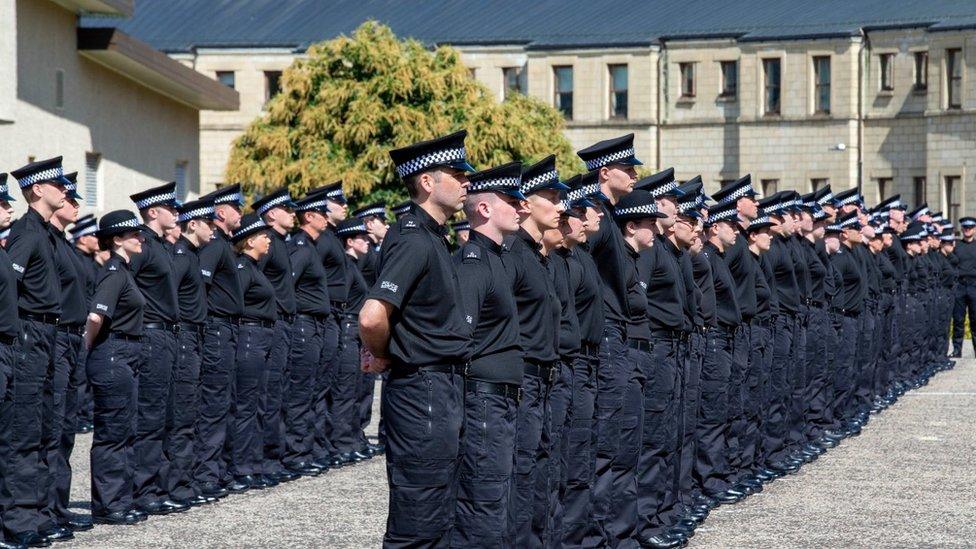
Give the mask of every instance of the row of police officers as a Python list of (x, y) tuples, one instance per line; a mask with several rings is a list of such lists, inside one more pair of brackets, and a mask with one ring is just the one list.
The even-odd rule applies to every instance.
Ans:
[[(76, 174), (64, 174), (60, 157), (33, 163), (11, 172), (27, 204), (27, 212), (13, 223), (6, 174), (0, 175), (0, 226), (10, 226), (0, 256), (0, 484), (1, 548), (44, 547), (99, 524), (132, 525), (152, 515), (176, 514), (236, 493), (265, 488), (365, 460), (384, 451), (384, 445), (368, 442), (363, 430), (369, 422), (375, 376), (362, 370), (357, 316), (376, 274), (377, 249), (387, 230), (385, 205), (373, 203), (350, 214), (339, 182), (319, 188), (294, 201), (285, 187), (259, 198), (245, 216), (239, 185), (228, 186), (186, 204), (178, 203), (174, 182), (131, 195), (137, 214), (124, 209), (80, 219)], [(89, 412), (95, 427), (91, 449), (91, 519), (69, 510), (73, 438)]]
[[(707, 197), (700, 176), (679, 185), (672, 169), (639, 179), (632, 135), (603, 141), (577, 152), (589, 171), (563, 181), (551, 156), (529, 166), (514, 162), (477, 172), (468, 164), (463, 131), (389, 152), (413, 204), (386, 233), (358, 319), (365, 372), (385, 375), (381, 406), (386, 435), (389, 506), (385, 547), (681, 547), (716, 505), (734, 504), (817, 458), (845, 438), (858, 435), (871, 416), (952, 363), (946, 355), (955, 293), (976, 284), (976, 272), (956, 255), (952, 225), (923, 205), (910, 212), (896, 195), (869, 209), (856, 188), (834, 194), (828, 186), (805, 195), (785, 190), (759, 200), (747, 175)], [(455, 248), (448, 242), (446, 225), (462, 209), (465, 219)], [(972, 243), (976, 219), (962, 221), (967, 245)]]

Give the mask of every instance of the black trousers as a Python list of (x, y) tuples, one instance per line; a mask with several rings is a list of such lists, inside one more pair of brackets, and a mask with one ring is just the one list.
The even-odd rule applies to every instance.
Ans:
[(203, 327), (203, 342), (201, 356), (200, 385), (200, 401), (197, 425), (196, 457), (197, 461), (194, 478), (198, 485), (221, 483), (227, 475), (227, 465), (225, 449), (230, 422), (234, 380), (236, 376), (236, 346), (238, 325), (224, 319), (208, 318)]
[(550, 382), (534, 375), (524, 374), (522, 399), (517, 410), (515, 449), (515, 467), (512, 485), (512, 503), (509, 510), (509, 535), (517, 547), (542, 547), (548, 514), (548, 492), (543, 491), (548, 485), (548, 468), (551, 449), (551, 439), (550, 424), (551, 414), (549, 397), (551, 387)]
[(678, 515), (685, 514), (693, 505), (694, 501), (702, 492), (694, 474), (697, 450), (696, 435), (700, 412), (701, 378), (705, 348), (705, 332), (697, 331), (689, 335), (683, 367), (683, 377), (681, 421), (679, 426), (681, 435), (678, 469), (679, 478), (678, 495), (679, 504)]
[(335, 396), (333, 392), (340, 353), (340, 335), (337, 317), (333, 314), (326, 319), (323, 326), (321, 356), (316, 370), (315, 381), (315, 392), (313, 402), (313, 408), (314, 412), (312, 417), (314, 434), (312, 454), (316, 460), (326, 460), (338, 451), (332, 443), (334, 426), (333, 415), (334, 400)]
[(462, 425), (465, 417), (463, 379), (458, 375), (420, 370), (410, 372), (400, 371), (395, 366), (383, 388), (382, 405), (387, 427), (387, 472), (389, 488), (389, 510), (383, 545), (388, 548), (425, 547), (443, 547), (448, 545), (455, 520)]
[(339, 326), (340, 338), (332, 388), (331, 412), (332, 422), (332, 444), (339, 453), (346, 453), (359, 450), (362, 441), (359, 412), (360, 385), (362, 376), (360, 365), (360, 352), (358, 318), (353, 315), (344, 315)]
[(580, 356), (572, 362), (571, 398), (564, 455), (565, 461), (565, 488), (561, 498), (562, 518), (560, 522), (562, 529), (562, 540), (556, 540), (556, 545), (581, 546), (589, 529), (592, 507), (591, 498), (594, 481), (595, 460), (594, 443), (594, 409), (596, 393), (596, 371), (599, 366), (599, 356)]
[(283, 471), (282, 461), (285, 448), (285, 428), (282, 410), (285, 385), (285, 375), (290, 354), (293, 326), (291, 322), (279, 319), (275, 322), (274, 337), (266, 370), (265, 389), (259, 401), (259, 412), (258, 417), (259, 425), (263, 432), (264, 452), (262, 474), (271, 474)]
[(92, 512), (95, 516), (127, 511), (133, 507), (134, 449), (136, 430), (137, 393), (135, 369), (142, 359), (142, 343), (138, 341), (122, 340), (110, 338), (94, 345), (89, 354), (86, 366), (87, 377), (93, 388), (95, 425), (91, 451), (91, 478)]
[(767, 412), (764, 433), (764, 444), (766, 448), (767, 463), (774, 465), (788, 457), (787, 439), (789, 431), (789, 407), (790, 385), (788, 373), (793, 354), (795, 316), (779, 314), (774, 316), (772, 328), (773, 356), (767, 389), (769, 406)]
[(825, 429), (829, 429), (831, 421), (829, 416), (828, 405), (832, 388), (832, 370), (828, 358), (831, 351), (830, 343), (834, 338), (830, 333), (833, 329), (828, 312), (824, 308), (814, 307), (809, 311), (807, 326), (806, 353), (808, 378), (807, 389), (804, 399), (806, 404), (805, 429), (804, 433), (807, 441), (812, 441), (820, 437)]
[(53, 412), (55, 422), (52, 426), (52, 440), (57, 442), (56, 447), (47, 448), (50, 484), (48, 491), (45, 512), (51, 520), (57, 523), (69, 516), (68, 508), (72, 476), (70, 458), (74, 445), (78, 408), (77, 389), (71, 381), (78, 378), (76, 372), (85, 368), (82, 351), (83, 341), (80, 335), (59, 330), (56, 337), (55, 370), (52, 378)]
[(202, 336), (200, 330), (182, 329), (178, 335), (177, 357), (172, 373), (172, 388), (166, 422), (166, 437), (164, 447), (167, 468), (164, 475), (164, 493), (175, 499), (188, 499), (198, 494), (193, 481), (193, 474), (196, 463), (196, 455), (194, 445), (196, 437), (195, 429), (199, 413), (200, 397), (200, 377)]
[(236, 372), (232, 421), (229, 433), (231, 452), (230, 471), (233, 476), (253, 475), (261, 473), (264, 453), (263, 432), (259, 427), (258, 416), (259, 401), (264, 390), (266, 369), (274, 339), (274, 329), (260, 326), (241, 325), (238, 332), (237, 368)]
[[(0, 342), (0, 429), (11, 422), (13, 410), (12, 390), (10, 391), (12, 384), (12, 372), (15, 361), (17, 340), (10, 344)], [(9, 497), (9, 492), (6, 483), (6, 477), (11, 472), (8, 465), (10, 457), (10, 445), (6, 439), (0, 439), (0, 511), (5, 510), (12, 503)], [(0, 539), (5, 539), (4, 516), (0, 512)]]
[(0, 476), (4, 479), (6, 488), (0, 496), (2, 501), (4, 528), (7, 533), (42, 530), (51, 527), (53, 523), (43, 512), (47, 494), (44, 487), (49, 487), (46, 448), (52, 447), (53, 395), (51, 380), (53, 373), (57, 330), (55, 325), (29, 320), (21, 320), (22, 331), (15, 346), (10, 380), (0, 416), (4, 420), (0, 426)]
[(727, 433), (727, 461), (731, 473), (729, 480), (733, 485), (750, 473), (754, 451), (748, 444), (748, 433), (751, 427), (745, 411), (747, 386), (747, 376), (749, 372), (752, 348), (748, 326), (739, 326), (733, 331), (732, 340), (731, 370), (728, 395), (728, 407), (729, 427)]
[(168, 330), (146, 329), (142, 347), (142, 359), (136, 367), (136, 383), (138, 391), (136, 433), (134, 445), (134, 501), (137, 506), (143, 506), (168, 497), (165, 492), (163, 476), (167, 466), (164, 450), (166, 435), (166, 419), (172, 391), (172, 377), (178, 346), (176, 333)]
[(324, 322), (300, 315), (293, 324), (290, 357), (285, 368), (282, 414), (285, 427), (285, 449), (282, 461), (286, 467), (295, 466), (312, 460), (316, 387), (315, 380), (322, 360), (323, 338), (325, 330)]
[(699, 418), (696, 430), (696, 461), (694, 471), (698, 484), (702, 487), (704, 495), (713, 496), (727, 490), (731, 485), (731, 471), (728, 464), (727, 441), (729, 427), (728, 414), (734, 332), (711, 328), (705, 335), (704, 353), (701, 377), (701, 402)]
[(562, 497), (566, 484), (566, 462), (567, 442), (573, 394), (573, 357), (564, 357), (559, 360), (550, 393), (550, 454), (546, 479), (548, 485), (539, 487), (540, 494), (548, 498), (546, 503), (548, 514), (545, 530), (547, 537), (543, 542), (546, 547), (557, 545), (562, 537), (563, 512)]

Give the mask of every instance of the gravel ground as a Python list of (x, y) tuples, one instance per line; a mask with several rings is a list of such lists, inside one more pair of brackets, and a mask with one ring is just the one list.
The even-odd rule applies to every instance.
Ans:
[[(976, 469), (972, 465), (976, 450), (976, 359), (961, 360), (955, 369), (936, 376), (928, 386), (908, 394), (883, 414), (873, 417), (861, 436), (848, 440), (796, 474), (773, 482), (764, 492), (732, 507), (716, 509), (691, 541), (690, 547), (704, 548), (909, 547), (973, 547), (976, 534)], [(379, 458), (316, 478), (299, 480), (273, 489), (227, 497), (222, 502), (177, 515), (156, 517), (133, 527), (99, 526), (63, 546), (100, 548), (133, 547), (315, 547), (344, 548), (379, 547), (384, 528), (387, 504), (384, 460)], [(88, 508), (88, 452), (91, 436), (79, 436), (72, 462), (77, 478), (72, 495), (79, 512)]]

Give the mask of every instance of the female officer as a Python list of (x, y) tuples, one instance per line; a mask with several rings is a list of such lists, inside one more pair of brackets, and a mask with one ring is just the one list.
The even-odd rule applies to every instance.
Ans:
[(86, 367), (87, 377), (92, 388), (94, 400), (94, 434), (90, 453), (91, 465), (92, 514), (94, 523), (130, 525), (146, 518), (144, 514), (132, 508), (133, 471), (127, 453), (131, 453), (135, 432), (136, 389), (133, 369), (139, 359), (143, 329), (143, 310), (145, 301), (128, 269), (130, 255), (142, 252), (141, 224), (132, 212), (117, 209), (101, 217), (96, 235), (101, 249), (111, 253), (102, 270), (91, 302), (85, 333), (85, 344), (89, 352)]
[(238, 274), (244, 294), (244, 311), (239, 329), (233, 422), (230, 434), (232, 453), (231, 471), (235, 480), (227, 487), (231, 492), (238, 492), (264, 488), (278, 483), (261, 475), (263, 459), (263, 432), (258, 423), (258, 404), (264, 388), (265, 373), (274, 337), (274, 330), (277, 313), (274, 288), (258, 264), (269, 251), (271, 242), (267, 232), (269, 228), (257, 214), (249, 214), (242, 219), (241, 227), (232, 234), (232, 242), (238, 254), (237, 265)]

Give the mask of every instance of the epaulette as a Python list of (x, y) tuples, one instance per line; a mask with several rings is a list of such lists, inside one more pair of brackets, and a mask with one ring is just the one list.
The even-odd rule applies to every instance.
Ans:
[(400, 234), (404, 234), (408, 233), (415, 232), (420, 229), (420, 225), (418, 221), (412, 216), (407, 216), (399, 221), (397, 224), (399, 229)]
[(503, 252), (508, 252), (512, 250), (512, 246), (515, 241), (516, 235), (509, 235), (503, 239), (501, 246)]
[(239, 262), (237, 265), (238, 270), (246, 268), (243, 262)]
[(480, 261), (482, 258), (482, 251), (480, 246), (473, 244), (469, 243), (462, 247), (460, 255), (463, 262), (474, 261)]

